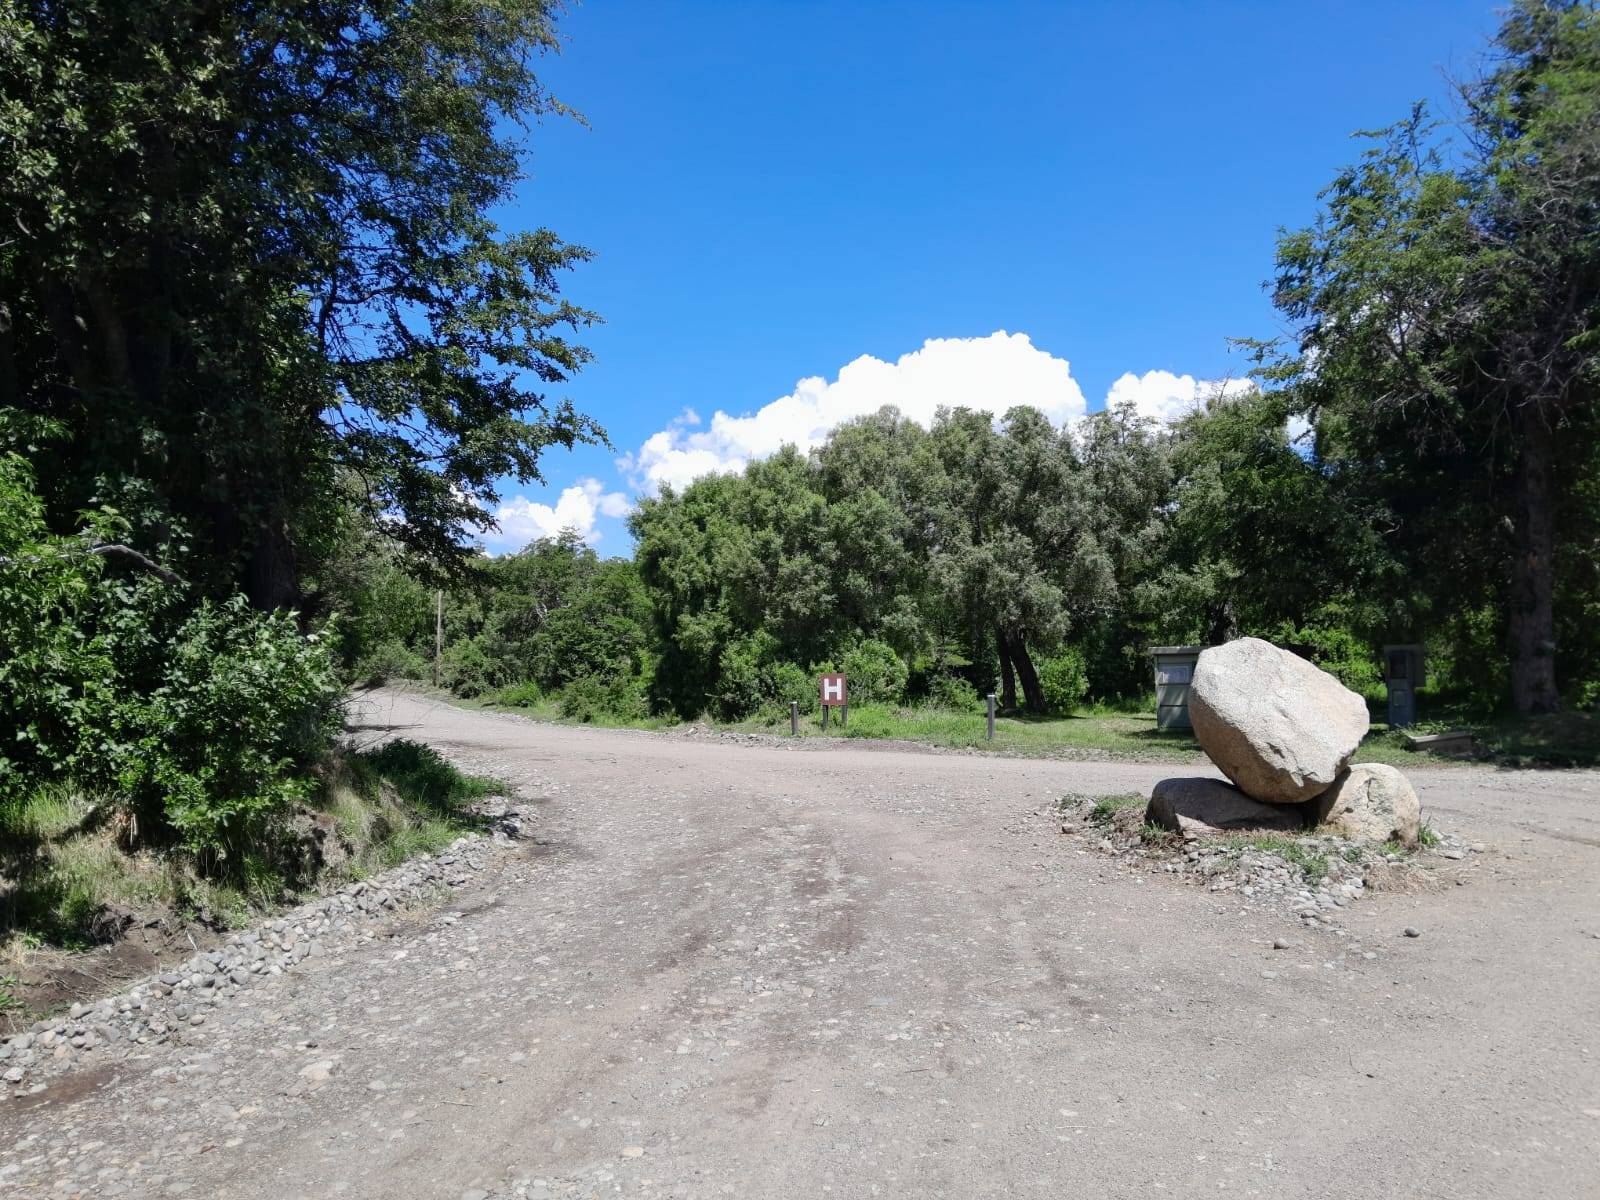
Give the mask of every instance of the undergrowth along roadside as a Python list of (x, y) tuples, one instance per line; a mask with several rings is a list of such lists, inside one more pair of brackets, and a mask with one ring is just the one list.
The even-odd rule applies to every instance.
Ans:
[[(277, 907), (436, 850), (482, 825), (471, 809), (474, 802), (504, 791), (497, 781), (460, 772), (429, 746), (392, 740), (372, 749), (335, 751), (321, 766), (306, 800), (266, 828), (250, 850), (221, 862), (178, 845), (128, 847), (111, 805), (68, 785), (50, 785), (0, 803), (0, 953), (16, 964), (36, 950), (80, 951), (113, 940), (132, 926), (200, 924), (218, 930), (238, 927)], [(0, 983), (0, 996), (13, 993)]]

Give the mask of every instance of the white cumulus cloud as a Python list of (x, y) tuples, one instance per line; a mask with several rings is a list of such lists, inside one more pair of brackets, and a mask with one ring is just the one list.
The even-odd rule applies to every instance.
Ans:
[(1034, 346), (1027, 335), (998, 332), (986, 337), (932, 339), (892, 363), (865, 354), (843, 367), (834, 381), (812, 376), (798, 381), (794, 391), (750, 413), (734, 416), (718, 409), (707, 425), (690, 409), (619, 462), (639, 488), (680, 487), (705, 474), (740, 470), (750, 461), (766, 457), (788, 443), (806, 451), (822, 443), (837, 425), (892, 404), (907, 417), (929, 426), (939, 407), (965, 407), (999, 413), (1022, 404), (1040, 409), (1059, 424), (1075, 421), (1086, 413), (1086, 400), (1066, 361)]
[(542, 537), (555, 537), (564, 530), (575, 530), (582, 539), (592, 544), (602, 537), (595, 527), (598, 517), (620, 518), (626, 515), (632, 506), (621, 492), (606, 492), (600, 480), (585, 478), (562, 490), (554, 505), (533, 501), (522, 495), (512, 496), (493, 512), (500, 529), (486, 535), (485, 541), (495, 551), (515, 551)]
[(1151, 370), (1140, 376), (1126, 372), (1112, 384), (1107, 396), (1106, 408), (1130, 401), (1138, 414), (1165, 424), (1173, 424), (1189, 413), (1203, 408), (1208, 400), (1216, 396), (1233, 397), (1254, 391), (1256, 385), (1249, 379), (1198, 380), (1192, 375), (1177, 375), (1164, 370)]

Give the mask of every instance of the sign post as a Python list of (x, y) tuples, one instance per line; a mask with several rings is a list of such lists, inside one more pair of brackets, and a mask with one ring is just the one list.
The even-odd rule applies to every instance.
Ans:
[(434, 687), (438, 688), (440, 680), (440, 664), (442, 656), (442, 610), (443, 592), (440, 588), (436, 593), (436, 624), (435, 653), (433, 663), (432, 681)]
[(842, 673), (829, 673), (821, 676), (819, 682), (819, 693), (822, 710), (822, 727), (824, 731), (828, 726), (830, 708), (837, 707), (841, 710), (840, 717), (841, 729), (847, 721), (848, 701), (846, 676)]
[(996, 704), (995, 694), (991, 693), (986, 696), (987, 722), (987, 740), (993, 741), (995, 734)]

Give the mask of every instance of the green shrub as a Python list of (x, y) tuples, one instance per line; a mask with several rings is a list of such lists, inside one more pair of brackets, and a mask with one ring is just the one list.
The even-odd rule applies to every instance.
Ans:
[(101, 513), (81, 538), (55, 536), (46, 527), (43, 505), (34, 489), (32, 471), (19, 455), (0, 453), (0, 730), (0, 793), (22, 794), (31, 790), (36, 779), (101, 769), (106, 756), (95, 735), (116, 695), (117, 669), (112, 640), (90, 620), (105, 585), (103, 559), (86, 553), (91, 536), (113, 533), (113, 518)]
[(417, 653), (399, 642), (389, 641), (376, 646), (354, 665), (354, 678), (370, 686), (379, 686), (392, 680), (422, 680), (429, 677), (431, 669), (429, 664)]
[(498, 704), (516, 707), (534, 707), (544, 700), (544, 692), (536, 682), (526, 680), (505, 685), (495, 693), (494, 700)]
[(928, 704), (932, 707), (968, 712), (980, 709), (983, 703), (976, 688), (965, 678), (950, 674), (940, 674), (933, 677), (929, 684)]
[(737, 640), (726, 646), (720, 657), (716, 688), (711, 698), (717, 715), (724, 720), (739, 720), (754, 713), (768, 697), (768, 639), (758, 635)]
[(562, 691), (559, 704), (563, 717), (585, 723), (593, 723), (610, 719), (627, 721), (644, 719), (648, 714), (643, 679), (636, 677), (616, 677), (612, 678), (586, 677), (571, 681)]
[(797, 664), (783, 662), (772, 665), (768, 670), (768, 691), (772, 704), (786, 714), (791, 701), (798, 702), (801, 713), (814, 713), (820, 708), (819, 690), (817, 677)]
[(1039, 669), (1039, 680), (1047, 708), (1061, 716), (1071, 716), (1083, 702), (1088, 692), (1088, 679), (1086, 666), (1082, 653), (1074, 647), (1066, 647), (1043, 661)]
[(127, 698), (119, 714), (125, 726), (136, 732), (135, 751), (125, 759), (119, 776), (123, 791), (148, 811), (155, 799), (168, 825), (188, 848), (225, 855), (238, 851), (275, 819), (283, 817), (310, 792), (310, 767), (327, 752), (338, 725), (341, 688), (325, 633), (302, 636), (292, 614), (253, 612), (241, 595), (221, 605), (204, 604), (183, 623), (172, 643), (160, 685), (146, 698)]
[(601, 680), (593, 677), (587, 677), (570, 681), (562, 691), (560, 698), (560, 710), (563, 716), (571, 720), (590, 723), (609, 715), (609, 699), (605, 685)]
[(465, 638), (452, 643), (446, 648), (441, 659), (440, 682), (454, 693), (465, 698), (476, 698), (498, 685), (500, 665), (493, 661), (477, 638)]
[(1300, 626), (1282, 625), (1269, 634), (1267, 639), (1306, 658), (1322, 669), (1336, 676), (1344, 686), (1369, 698), (1380, 698), (1384, 693), (1381, 670), (1376, 649), (1368, 640), (1336, 622), (1340, 614), (1336, 611), (1324, 613)]
[(843, 669), (847, 677), (849, 697), (852, 702), (866, 703), (877, 702), (892, 704), (902, 702), (909, 677), (909, 667), (892, 648), (884, 642), (868, 639), (844, 654)]

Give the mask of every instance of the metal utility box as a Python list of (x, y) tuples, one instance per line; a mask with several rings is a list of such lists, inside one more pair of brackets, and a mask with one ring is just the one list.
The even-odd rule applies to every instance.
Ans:
[(1414, 724), (1416, 717), (1416, 689), (1422, 686), (1425, 680), (1424, 669), (1423, 646), (1414, 644), (1383, 646), (1384, 674), (1388, 698), (1388, 721), (1391, 728), (1401, 728)]
[(1152, 648), (1151, 652), (1154, 664), (1157, 730), (1183, 730), (1192, 728), (1188, 712), (1188, 693), (1197, 659), (1204, 646), (1169, 646)]

